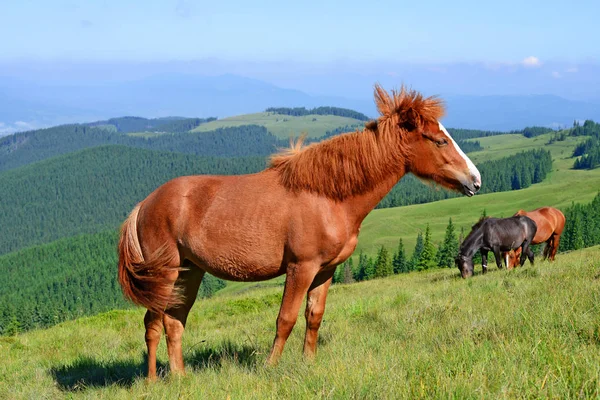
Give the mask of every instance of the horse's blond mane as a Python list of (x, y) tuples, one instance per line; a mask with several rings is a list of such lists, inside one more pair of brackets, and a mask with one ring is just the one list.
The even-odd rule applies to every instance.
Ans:
[(389, 94), (377, 84), (375, 90), (375, 100), (380, 116), (377, 121), (367, 122), (364, 130), (342, 134), (322, 142), (302, 147), (304, 137), (291, 144), (290, 148), (272, 156), (270, 162), (270, 168), (279, 172), (282, 185), (292, 191), (310, 191), (340, 201), (346, 198), (368, 192), (392, 174), (399, 172), (404, 166), (407, 151), (406, 144), (408, 131), (419, 130), (427, 123), (436, 122), (444, 113), (443, 103), (435, 97), (424, 98), (420, 93), (402, 87), (400, 91), (393, 91)]

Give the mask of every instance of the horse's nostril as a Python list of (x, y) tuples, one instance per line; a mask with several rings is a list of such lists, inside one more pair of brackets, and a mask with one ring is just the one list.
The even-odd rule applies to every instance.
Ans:
[(480, 184), (478, 183), (476, 181), (473, 185), (476, 190), (479, 190), (480, 188)]

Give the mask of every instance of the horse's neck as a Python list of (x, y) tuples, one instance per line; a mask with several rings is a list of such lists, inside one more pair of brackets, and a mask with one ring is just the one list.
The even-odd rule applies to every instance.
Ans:
[(477, 231), (467, 237), (463, 243), (460, 248), (460, 254), (469, 258), (472, 258), (481, 246), (483, 238), (483, 233), (482, 229), (478, 229)]
[(352, 218), (352, 219), (358, 228), (364, 219), (379, 203), (391, 190), (394, 186), (405, 174), (404, 167), (401, 170), (391, 173), (389, 177), (376, 186), (370, 191), (364, 194), (348, 199), (345, 203), (347, 211)]

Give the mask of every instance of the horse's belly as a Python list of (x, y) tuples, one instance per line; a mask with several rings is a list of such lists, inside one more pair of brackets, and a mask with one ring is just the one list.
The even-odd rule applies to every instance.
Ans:
[(285, 269), (281, 265), (273, 264), (270, 265), (252, 261), (247, 259), (242, 259), (230, 258), (226, 256), (219, 256), (214, 259), (204, 260), (202, 264), (206, 272), (223, 279), (237, 281), (258, 281), (267, 280), (281, 275), (285, 273)]

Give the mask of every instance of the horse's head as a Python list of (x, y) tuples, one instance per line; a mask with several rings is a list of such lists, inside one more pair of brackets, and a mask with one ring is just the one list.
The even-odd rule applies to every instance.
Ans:
[(381, 116), (377, 122), (386, 133), (402, 138), (401, 143), (406, 170), (423, 179), (433, 181), (446, 188), (458, 191), (468, 196), (474, 195), (481, 188), (481, 177), (479, 172), (472, 162), (464, 153), (439, 121), (444, 113), (444, 108), (440, 99), (434, 97), (424, 98), (419, 92), (403, 89), (399, 92), (392, 92), (391, 96), (379, 86), (375, 86), (375, 99)]
[(455, 263), (461, 273), (462, 278), (466, 278), (471, 277), (474, 273), (474, 264), (472, 258), (464, 256), (465, 255), (458, 255), (455, 260)]
[(416, 129), (409, 137), (410, 153), (407, 167), (409, 171), (421, 178), (431, 180), (447, 188), (458, 191), (468, 196), (474, 195), (481, 188), (481, 177), (479, 171), (472, 162), (464, 153), (445, 128), (439, 121), (424, 124)]
[(507, 269), (511, 269), (517, 267), (520, 263), (520, 258), (522, 250), (520, 246), (518, 249), (509, 251), (506, 255), (506, 263)]

